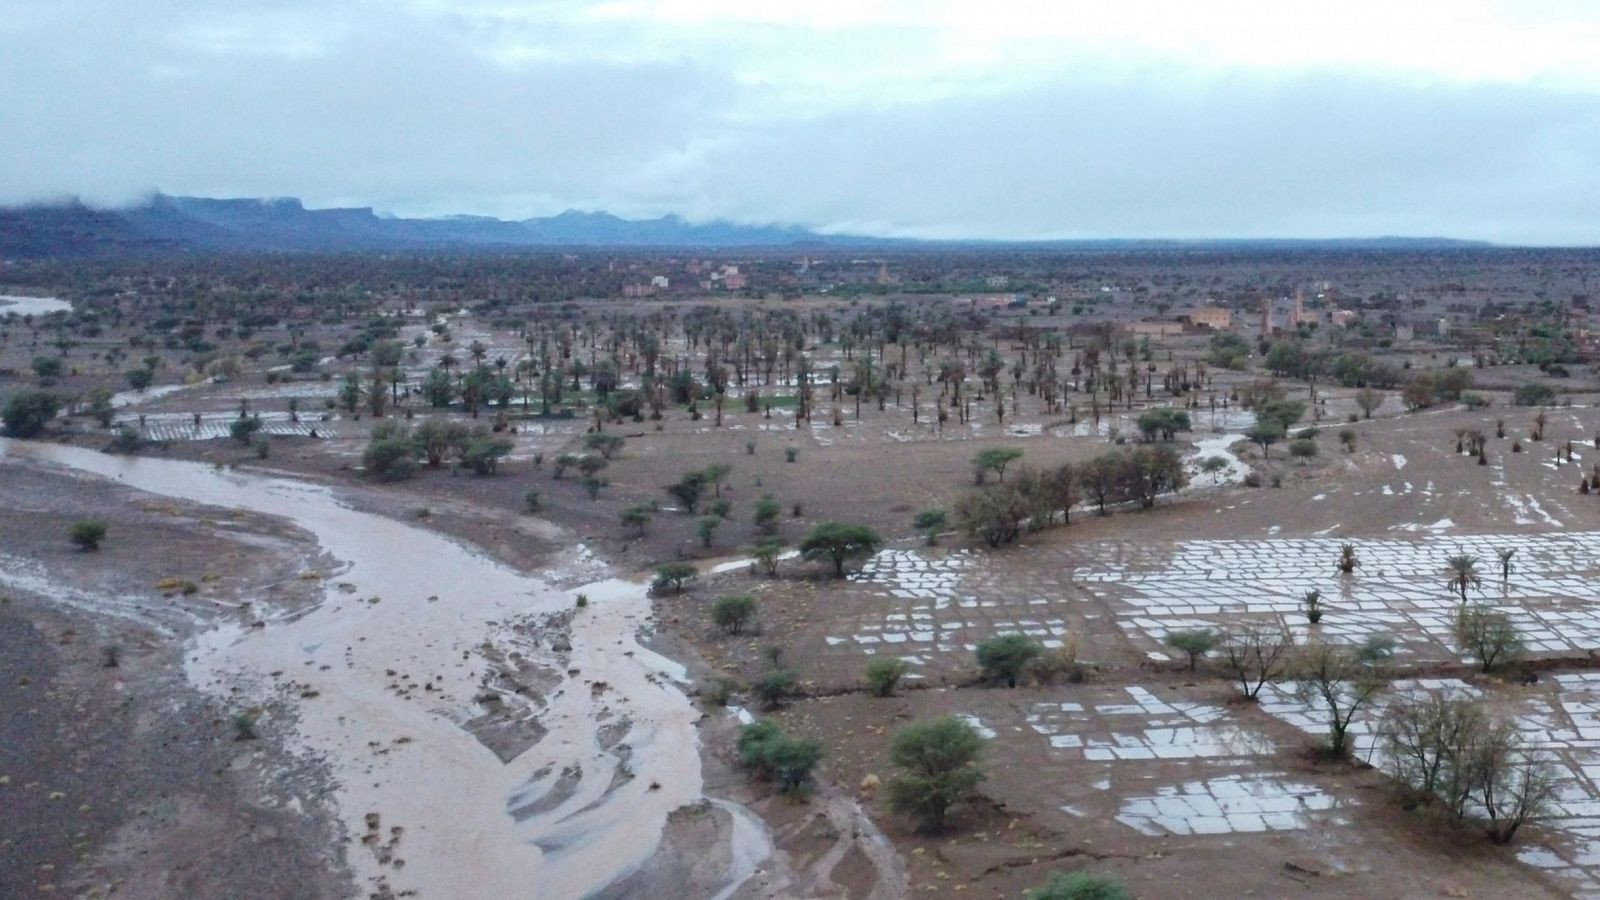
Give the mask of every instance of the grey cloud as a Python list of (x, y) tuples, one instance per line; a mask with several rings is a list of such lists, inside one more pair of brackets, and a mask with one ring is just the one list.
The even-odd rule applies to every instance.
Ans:
[[(480, 24), (382, 14), (379, 6), (243, 7), (191, 2), (145, 7), (133, 18), (119, 6), (23, 7), (10, 26), (0, 25), (0, 203), (72, 194), (114, 203), (153, 189), (211, 195), (299, 195), (314, 205), (354, 203), (411, 214), (478, 212), (520, 217), (575, 206), (639, 215), (669, 213), (944, 237), (1445, 235), (1527, 242), (1600, 242), (1600, 115), (1591, 96), (1530, 87), (1444, 85), (1324, 74), (1221, 78), (1179, 69), (1149, 69), (1113, 80), (1081, 76), (1032, 87), (915, 101), (904, 97), (799, 97), (787, 86), (745, 83), (713, 58), (584, 59), (500, 65), (489, 51), (504, 44)], [(272, 15), (261, 42), (243, 53), (235, 23), (265, 9)], [(849, 54), (816, 65), (848, 65)]]

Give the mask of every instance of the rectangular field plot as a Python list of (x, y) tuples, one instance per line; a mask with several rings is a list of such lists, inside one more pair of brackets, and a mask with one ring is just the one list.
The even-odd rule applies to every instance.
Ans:
[(1308, 826), (1314, 815), (1328, 813), (1340, 804), (1315, 786), (1286, 781), (1283, 773), (1265, 773), (1256, 775), (1228, 775), (1161, 788), (1155, 795), (1126, 798), (1116, 820), (1150, 836), (1223, 834), (1299, 830)]
[[(1457, 658), (1449, 630), (1461, 598), (1447, 585), (1446, 559), (1459, 554), (1475, 555), (1482, 583), (1469, 587), (1468, 599), (1508, 610), (1534, 653), (1574, 653), (1600, 647), (1600, 607), (1593, 606), (1591, 573), (1600, 561), (1600, 532), (1505, 536), (1431, 536), (1415, 539), (1353, 541), (1360, 564), (1352, 576), (1336, 571), (1342, 541), (1335, 539), (1273, 539), (1242, 541), (1197, 541), (1178, 544), (1167, 564), (1151, 570), (1083, 562), (1072, 573), (1073, 580), (1095, 596), (1124, 608), (1117, 619), (1127, 634), (1149, 649), (1171, 631), (1199, 627), (1224, 628), (1245, 619), (1280, 621), (1302, 639), (1312, 632), (1329, 641), (1358, 641), (1372, 634), (1389, 634), (1397, 640), (1401, 652), (1432, 661)], [(1319, 590), (1325, 615), (1313, 630), (1301, 615), (1301, 597), (1308, 591)], [(1502, 577), (1498, 550), (1514, 551), (1511, 573)], [(1160, 650), (1147, 650), (1153, 657), (1164, 658)]]

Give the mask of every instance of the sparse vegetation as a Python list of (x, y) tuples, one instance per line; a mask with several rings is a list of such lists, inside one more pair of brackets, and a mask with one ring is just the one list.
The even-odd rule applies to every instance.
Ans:
[(90, 552), (98, 550), (108, 533), (108, 526), (104, 521), (97, 519), (83, 519), (74, 523), (69, 530), (69, 536), (73, 544), (83, 551)]
[(895, 657), (878, 657), (871, 660), (866, 666), (865, 675), (868, 686), (874, 695), (881, 697), (892, 696), (909, 667), (905, 661)]

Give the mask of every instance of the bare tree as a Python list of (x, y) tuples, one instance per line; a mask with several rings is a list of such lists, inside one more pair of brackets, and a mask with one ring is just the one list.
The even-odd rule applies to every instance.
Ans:
[(1225, 668), (1233, 679), (1237, 681), (1244, 696), (1254, 701), (1267, 682), (1275, 680), (1285, 672), (1293, 645), (1293, 638), (1287, 631), (1275, 624), (1250, 623), (1225, 633), (1220, 644), (1220, 656)]

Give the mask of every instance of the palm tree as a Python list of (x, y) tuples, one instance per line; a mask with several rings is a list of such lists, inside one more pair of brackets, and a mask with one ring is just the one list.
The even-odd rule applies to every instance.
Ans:
[(1345, 574), (1351, 574), (1359, 564), (1355, 545), (1348, 543), (1342, 543), (1340, 550), (1340, 558), (1338, 564), (1339, 570)]
[(1502, 576), (1502, 581), (1508, 581), (1510, 572), (1512, 568), (1511, 560), (1516, 552), (1515, 548), (1497, 550), (1497, 552), (1501, 564)]
[(1463, 605), (1467, 600), (1467, 590), (1469, 586), (1477, 586), (1481, 584), (1481, 578), (1477, 569), (1477, 557), (1466, 554), (1459, 554), (1448, 559), (1446, 572), (1449, 577), (1447, 583), (1451, 589), (1459, 592)]

